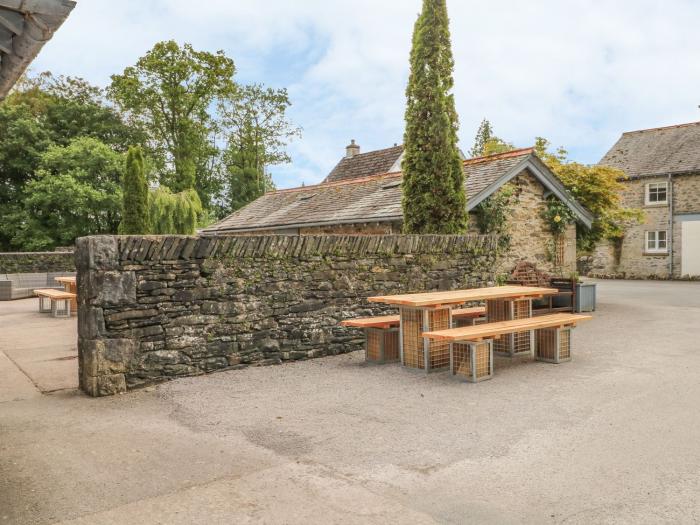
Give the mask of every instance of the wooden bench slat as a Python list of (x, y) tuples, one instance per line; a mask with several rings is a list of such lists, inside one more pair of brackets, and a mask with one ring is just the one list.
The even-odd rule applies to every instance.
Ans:
[[(364, 328), (386, 328), (400, 326), (400, 315), (387, 315), (368, 318), (360, 318), (347, 320), (340, 322), (341, 326)], [(452, 314), (453, 318), (458, 319), (478, 318), (486, 314), (486, 307), (469, 307), (471, 308), (453, 309)]]
[(531, 318), (496, 322), (465, 327), (423, 333), (422, 336), (429, 339), (453, 342), (458, 341), (475, 341), (500, 337), (502, 335), (546, 328), (574, 326), (579, 322), (592, 319), (591, 315), (571, 314), (552, 314)]
[(482, 316), (486, 314), (486, 307), (472, 307), (466, 308), (456, 309), (452, 310), (452, 315), (453, 319), (460, 319), (477, 318)]
[(380, 316), (368, 318), (360, 318), (347, 320), (340, 322), (341, 326), (363, 328), (383, 328), (398, 327), (400, 323), (400, 315), (389, 315), (387, 316)]
[(76, 298), (76, 294), (64, 291), (52, 289), (34, 289), (34, 295), (41, 296), (57, 300), (70, 299)]

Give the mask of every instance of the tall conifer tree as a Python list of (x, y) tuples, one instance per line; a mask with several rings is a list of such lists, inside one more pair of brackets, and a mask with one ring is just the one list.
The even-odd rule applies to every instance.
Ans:
[(454, 85), (453, 76), (454, 60), (452, 54), (446, 0), (424, 0), (422, 12), (415, 25), (410, 60), (411, 69), (407, 92), (406, 127), (404, 140), (405, 152), (403, 163), (403, 195), (404, 229), (405, 233), (432, 234), (451, 234), (464, 233), (467, 228), (468, 218), (463, 167), (457, 144), (458, 119), (452, 90)]
[(489, 120), (483, 119), (479, 127), (476, 135), (474, 145), (470, 151), (470, 155), (472, 158), (484, 155), (486, 145), (493, 137), (493, 129)]
[(143, 153), (139, 146), (129, 148), (127, 156), (127, 166), (123, 182), (123, 197), (122, 220), (119, 232), (125, 235), (149, 233), (149, 216), (148, 197), (149, 189), (145, 174)]

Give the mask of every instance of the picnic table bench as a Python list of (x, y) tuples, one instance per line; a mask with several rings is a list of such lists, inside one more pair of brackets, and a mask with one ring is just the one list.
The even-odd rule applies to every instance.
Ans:
[[(365, 339), (366, 361), (379, 364), (399, 361), (400, 356), (399, 347), (400, 314), (364, 318), (359, 318), (342, 321), (340, 326), (360, 328), (365, 331)], [(486, 312), (484, 307), (459, 308), (452, 311), (452, 316), (458, 326), (465, 324), (473, 325), (475, 319), (483, 318)]]
[[(455, 309), (466, 303), (486, 301), (487, 323), (532, 317), (532, 300), (558, 293), (558, 290), (550, 288), (518, 286), (501, 286), (473, 289), (373, 297), (368, 298), (369, 302), (383, 303), (398, 306), (400, 311), (399, 355), (402, 363), (405, 367), (430, 372), (448, 369), (450, 365), (450, 356), (449, 343), (439, 340), (431, 340), (422, 336), (424, 332), (451, 329), (453, 325), (453, 314)], [(520, 333), (512, 333), (502, 338), (496, 349), (499, 353), (510, 357), (522, 353), (532, 353), (534, 342), (531, 331)]]
[(592, 319), (591, 315), (569, 314), (558, 313), (531, 318), (509, 320), (466, 327), (424, 332), (422, 336), (428, 340), (449, 343), (450, 373), (473, 383), (489, 379), (493, 376), (494, 341), (514, 333), (530, 332), (534, 342), (535, 358), (541, 361), (560, 363), (571, 359), (571, 330), (577, 323)]
[(65, 291), (76, 295), (76, 297), (71, 300), (71, 313), (77, 313), (77, 278), (74, 276), (68, 276), (64, 277), (56, 277), (55, 281), (63, 285)]
[[(39, 312), (44, 313), (51, 312), (54, 317), (70, 317), (71, 313), (71, 301), (76, 300), (76, 294), (64, 291), (53, 289), (37, 289), (33, 292), (39, 299)], [(45, 305), (45, 300), (48, 300), (50, 304), (48, 308)]]

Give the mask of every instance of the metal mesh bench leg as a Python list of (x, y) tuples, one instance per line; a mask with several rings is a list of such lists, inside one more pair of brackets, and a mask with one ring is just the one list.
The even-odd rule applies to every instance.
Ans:
[(536, 360), (557, 364), (571, 360), (571, 328), (553, 328), (549, 329), (542, 329), (536, 330)]
[(451, 328), (452, 319), (451, 314), (451, 308), (447, 307), (439, 308), (419, 308), (401, 307), (401, 356), (402, 364), (408, 368), (421, 370), (427, 372), (447, 371), (449, 367), (450, 356), (448, 343), (444, 341), (436, 341), (422, 338), (422, 333), (426, 332)]
[[(38, 296), (39, 300), (39, 312), (42, 313), (48, 313), (53, 311), (53, 303), (49, 298), (42, 296)], [(45, 301), (48, 301), (48, 305), (47, 307)]]
[[(52, 312), (54, 317), (61, 318), (70, 318), (71, 311), (70, 306), (70, 299), (54, 299), (51, 301), (52, 305)], [(58, 307), (61, 303), (64, 307)]]
[(450, 350), (451, 359), (450, 364), (451, 375), (462, 380), (475, 383), (493, 378), (493, 341), (488, 341), (478, 342), (452, 343)]
[(396, 328), (385, 329), (379, 328), (369, 328), (365, 330), (366, 342), (366, 361), (371, 363), (382, 364), (399, 361), (399, 330)]
[[(524, 319), (532, 317), (532, 301), (528, 299), (521, 300), (493, 300), (487, 301), (488, 322), (494, 322), (520, 319)], [(498, 356), (511, 357), (528, 354), (532, 355), (533, 351), (534, 335), (531, 331), (517, 333), (505, 334), (495, 342), (494, 350)]]

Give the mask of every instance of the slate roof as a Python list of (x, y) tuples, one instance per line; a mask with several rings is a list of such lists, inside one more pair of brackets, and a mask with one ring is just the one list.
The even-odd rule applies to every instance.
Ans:
[(402, 154), (404, 149), (402, 145), (398, 145), (393, 147), (369, 152), (356, 155), (352, 157), (343, 157), (323, 182), (336, 182), (388, 173)]
[(0, 0), (0, 101), (4, 98), (42, 48), (52, 37), (54, 33), (62, 24), (76, 5), (75, 1), (67, 0)]
[(700, 122), (629, 132), (624, 133), (618, 141), (603, 158), (599, 164), (621, 169), (630, 177), (634, 178), (657, 175), (665, 175), (671, 173), (700, 172)]
[[(339, 224), (353, 224), (371, 222), (393, 222), (402, 220), (401, 189), (402, 174), (397, 172), (335, 182), (325, 182), (318, 185), (270, 192), (216, 224), (202, 230), (203, 236), (229, 232), (249, 232), (259, 230), (271, 230)], [(552, 191), (566, 201), (584, 224), (590, 225), (592, 218), (588, 212), (570, 198), (556, 178), (536, 156), (531, 148), (464, 161), (469, 211), (497, 190), (500, 186), (526, 169), (530, 170)]]

